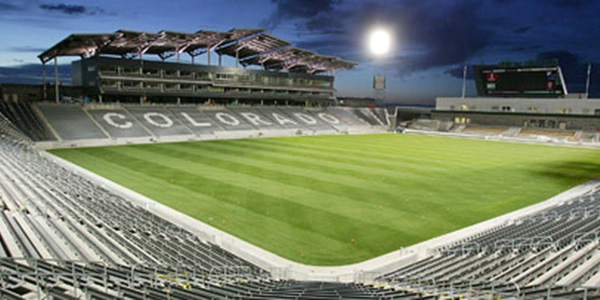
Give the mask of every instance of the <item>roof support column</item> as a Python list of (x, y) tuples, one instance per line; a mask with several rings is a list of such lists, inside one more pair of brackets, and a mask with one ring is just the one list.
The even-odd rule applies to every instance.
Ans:
[(43, 100), (47, 100), (47, 85), (46, 72), (46, 68), (45, 61), (42, 61), (42, 68), (43, 86)]
[(211, 66), (209, 65), (211, 65), (211, 55), (210, 46), (207, 50), (207, 65)]
[(193, 65), (195, 62), (195, 56), (194, 56), (190, 54), (191, 58), (191, 64)]
[(219, 57), (218, 62), (218, 66), (221, 67), (222, 65), (222, 55), (219, 54), (218, 57)]
[(59, 85), (58, 74), (58, 70), (57, 57), (54, 57), (54, 66), (55, 84), (55, 99), (56, 103), (59, 103)]
[(239, 68), (239, 51), (236, 50), (235, 55), (236, 53), (235, 59), (236, 57), (236, 68)]

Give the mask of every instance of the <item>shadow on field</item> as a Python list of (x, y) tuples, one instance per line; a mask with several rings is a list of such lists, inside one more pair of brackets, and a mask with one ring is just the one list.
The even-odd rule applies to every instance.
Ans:
[(568, 161), (562, 161), (560, 162), (555, 162), (545, 163), (541, 165), (534, 166), (531, 171), (532, 175), (542, 177), (548, 178), (556, 182), (569, 183), (582, 183), (598, 177), (600, 176), (600, 161), (596, 162)]

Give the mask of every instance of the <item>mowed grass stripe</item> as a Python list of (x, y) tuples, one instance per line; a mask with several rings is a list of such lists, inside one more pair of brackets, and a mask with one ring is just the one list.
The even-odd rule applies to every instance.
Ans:
[[(298, 232), (292, 233), (291, 239), (302, 237), (303, 240), (308, 238), (311, 242), (303, 244), (312, 245), (316, 242), (323, 242), (324, 238), (330, 240), (324, 245), (330, 245), (327, 251), (340, 251), (342, 247), (331, 247), (332, 239), (337, 241), (332, 245), (345, 244), (345, 251), (339, 254), (345, 256), (349, 255), (347, 245), (352, 237), (341, 241), (327, 236), (335, 232), (331, 230), (326, 230), (324, 235), (319, 229), (328, 229), (320, 224), (318, 228), (312, 228), (311, 217), (323, 220), (331, 220), (331, 222), (349, 222), (333, 216), (326, 215), (299, 205), (295, 207), (278, 199), (270, 202), (268, 197), (254, 193), (248, 193), (244, 190), (241, 195), (237, 188), (225, 185), (217, 185), (213, 182), (183, 173), (179, 170), (160, 167), (161, 172), (156, 172), (155, 166), (146, 160), (123, 155), (118, 152), (110, 151), (100, 155), (108, 162), (112, 162), (116, 165), (128, 164), (139, 173), (145, 174), (151, 177), (160, 179), (164, 182), (155, 186), (165, 188), (173, 178), (178, 178), (173, 182), (180, 182), (176, 185), (183, 185), (194, 191), (202, 187), (211, 187), (204, 192), (217, 201), (239, 206), (255, 212), (263, 218), (270, 218), (288, 223), (303, 231), (311, 232), (313, 237), (303, 235), (307, 232)], [(254, 216), (247, 216), (243, 214), (231, 214), (231, 206), (225, 206), (214, 203), (221, 211), (222, 218), (227, 221), (223, 224), (221, 219), (207, 222), (225, 230), (238, 227), (225, 225), (239, 217), (250, 219)], [(272, 235), (269, 230), (275, 229), (280, 230), (278, 226), (262, 227), (253, 226), (249, 227), (239, 227), (246, 230), (257, 230), (263, 232), (264, 239), (265, 230), (269, 231), (267, 235)], [(325, 258), (318, 258), (308, 254), (312, 252), (318, 253), (326, 251), (309, 248), (305, 252), (305, 257), (324, 260)], [(368, 247), (364, 247), (358, 251), (365, 252), (372, 257), (373, 253)], [(190, 208), (183, 203), (182, 211), (189, 214)], [(368, 236), (362, 239), (370, 245), (374, 245)], [(251, 200), (245, 199), (238, 196), (247, 194)], [(333, 259), (332, 264), (339, 264), (338, 259)], [(386, 228), (380, 228), (381, 232), (387, 232)], [(306, 218), (296, 218), (305, 214)], [(357, 226), (365, 226), (358, 221)], [(356, 255), (356, 250), (353, 250), (351, 255)], [(403, 235), (397, 231), (396, 235)], [(297, 251), (304, 251), (300, 247)], [(181, 194), (188, 196), (187, 192)], [(274, 247), (266, 247), (271, 250)]]
[[(440, 186), (439, 178), (442, 173), (429, 170), (428, 176), (419, 176), (412, 172), (407, 171), (406, 168), (392, 168), (387, 165), (385, 170), (378, 169), (372, 164), (359, 165), (346, 162), (332, 162), (326, 159), (315, 156), (299, 155), (305, 153), (295, 153), (290, 149), (282, 150), (269, 147), (254, 146), (250, 147), (245, 145), (235, 146), (229, 141), (220, 141), (216, 142), (190, 143), (181, 143), (182, 146), (194, 149), (204, 149), (208, 148), (220, 152), (231, 152), (238, 155), (255, 159), (267, 159), (284, 165), (284, 167), (300, 164), (303, 168), (328, 173), (334, 178), (341, 174), (354, 177), (370, 183), (368, 185), (381, 183), (397, 186), (397, 190), (401, 190), (402, 199), (415, 199), (414, 191), (421, 195), (424, 190), (431, 191), (427, 193), (430, 197)], [(460, 169), (444, 171), (444, 179), (450, 181), (464, 181), (467, 188), (473, 185), (463, 173), (472, 173), (475, 171)], [(489, 184), (497, 184), (497, 180), (489, 176), (479, 177), (478, 185), (483, 181)], [(422, 189), (414, 190), (414, 185), (419, 185)], [(428, 170), (424, 164), (420, 170)], [(421, 200), (427, 197), (416, 197)], [(433, 172), (437, 176), (430, 176)], [(397, 198), (392, 200), (396, 202)]]
[[(445, 140), (441, 141), (431, 136), (412, 136), (408, 139), (402, 138), (408, 135), (400, 135), (395, 139), (389, 139), (389, 134), (372, 135), (374, 142), (370, 143), (358, 143), (351, 139), (347, 139), (346, 136), (334, 136), (323, 139), (323, 136), (314, 136), (308, 137), (299, 143), (288, 138), (274, 139), (266, 139), (267, 142), (290, 145), (297, 147), (305, 147), (313, 149), (321, 149), (325, 150), (334, 148), (338, 151), (377, 157), (381, 156), (391, 158), (397, 158), (399, 154), (404, 158), (417, 158), (418, 161), (422, 161), (421, 156), (426, 156), (436, 163), (441, 162), (445, 165), (454, 162), (461, 166), (465, 164), (472, 165), (474, 156), (484, 151), (488, 156), (485, 161), (479, 161), (479, 165), (494, 166), (501, 166), (512, 163), (506, 160), (507, 155), (526, 161), (544, 160), (544, 155), (548, 155), (547, 147), (556, 147), (547, 145), (537, 145), (477, 140), (470, 140), (470, 147), (464, 147), (454, 142), (456, 138), (450, 137)], [(561, 152), (570, 152), (582, 150), (569, 147), (560, 147), (554, 151)], [(520, 150), (524, 153), (514, 153)], [(413, 154), (418, 152), (418, 156)]]
[[(388, 198), (382, 197), (381, 193), (367, 193), (367, 197), (361, 200), (378, 204), (380, 209), (395, 209), (407, 213), (420, 211), (421, 214), (409, 216), (415, 220), (419, 217), (427, 216), (427, 213), (423, 214), (423, 211), (439, 209), (439, 204), (430, 200), (434, 193), (441, 193), (440, 185), (435, 182), (435, 178), (431, 178), (429, 182), (414, 182), (410, 180), (403, 180), (399, 178), (390, 180), (397, 185), (397, 193), (393, 193), (387, 192)], [(220, 142), (217, 147), (214, 143), (176, 143), (162, 146), (167, 148), (172, 146), (189, 148), (195, 151), (200, 151), (207, 148), (216, 153), (224, 153), (232, 151), (229, 147)], [(464, 206), (464, 212), (469, 212), (472, 208), (476, 208), (478, 204), (482, 203), (481, 199), (466, 197), (454, 200), (454, 204)], [(256, 161), (256, 150), (252, 150), (250, 155), (247, 148), (241, 148), (233, 153), (240, 154), (240, 157), (248, 157), (251, 162), (258, 164), (262, 163)], [(364, 173), (356, 173), (358, 178), (370, 182), (366, 185), (364, 184), (360, 186), (378, 185), (378, 182), (385, 178), (378, 176), (372, 178), (366, 177)], [(306, 158), (302, 158), (298, 156), (291, 156), (304, 168), (308, 168), (314, 166), (316, 170), (324, 170), (322, 164), (312, 165), (306, 162)], [(345, 189), (343, 192), (352, 197), (356, 196), (353, 189)], [(291, 164), (287, 163), (280, 168), (288, 170), (291, 166), (293, 168), (297, 164)], [(316, 181), (312, 178), (308, 178), (308, 182), (304, 182), (303, 185), (313, 185)], [(338, 180), (339, 174), (329, 174), (333, 181)], [(418, 190), (414, 190), (414, 184), (419, 184), (424, 189)], [(447, 214), (438, 218), (456, 218), (454, 216)], [(265, 152), (263, 158), (274, 152)], [(259, 174), (255, 170), (251, 170), (252, 174)], [(342, 170), (342, 173), (348, 174), (348, 170)], [(273, 154), (269, 158), (274, 161)], [(287, 183), (297, 185), (297, 182)], [(244, 160), (248, 165), (248, 160)], [(328, 170), (333, 170), (333, 168), (328, 168)], [(459, 180), (461, 176), (457, 175)], [(399, 172), (396, 174), (403, 174)]]
[[(379, 226), (381, 231), (385, 228), (392, 230), (398, 230), (393, 224), (397, 219), (399, 213), (405, 217), (411, 217), (409, 213), (384, 210), (375, 205), (313, 190), (289, 185), (278, 181), (262, 179), (258, 177), (232, 171), (205, 163), (187, 160), (168, 155), (160, 154), (143, 148), (148, 147), (131, 146), (119, 148), (119, 154), (127, 156), (132, 159), (139, 159), (144, 160), (149, 164), (158, 165), (166, 168), (178, 170), (188, 176), (199, 176), (206, 180), (213, 180), (226, 184), (229, 189), (238, 188), (250, 192), (256, 193), (255, 197), (270, 197), (275, 199), (272, 204), (279, 204), (283, 201), (288, 202), (284, 205), (294, 204), (315, 209), (317, 213), (329, 213), (326, 217), (334, 219), (339, 218), (345, 218), (349, 215), (355, 215), (358, 210), (366, 217), (360, 220), (354, 219), (357, 225), (366, 226)], [(337, 220), (347, 222), (351, 220)]]
[[(378, 160), (383, 162), (393, 164), (397, 162), (393, 161), (398, 158), (398, 153), (402, 153), (403, 159), (400, 163), (427, 164), (434, 166), (449, 165), (464, 167), (470, 167), (472, 162), (467, 159), (461, 159), (457, 156), (448, 157), (441, 152), (431, 152), (421, 151), (414, 153), (407, 148), (406, 144), (396, 143), (389, 144), (384, 147), (374, 147), (360, 143), (351, 143), (343, 141), (335, 140), (330, 144), (324, 145), (317, 142), (320, 140), (314, 140), (315, 143), (304, 142), (298, 144), (288, 140), (266, 139), (266, 143), (303, 149), (307, 151), (332, 151), (329, 153), (334, 153), (353, 157), (357, 156), (366, 159), (376, 161)], [(242, 140), (249, 143), (256, 142), (251, 140)], [(390, 150), (396, 151), (393, 154)]]
[(434, 171), (438, 171), (442, 172), (447, 169), (437, 161), (420, 161), (414, 160), (409, 156), (404, 156), (404, 160), (397, 160), (398, 156), (390, 156), (382, 157), (376, 152), (364, 153), (361, 151), (352, 151), (347, 149), (334, 147), (320, 146), (316, 149), (304, 144), (293, 145), (284, 141), (280, 141), (268, 138), (263, 140), (259, 144), (254, 140), (231, 140), (226, 142), (246, 147), (256, 147), (278, 152), (290, 153), (314, 157), (320, 159), (327, 161), (336, 161), (357, 164), (373, 168), (373, 167), (388, 168), (396, 167), (405, 169), (416, 174), (423, 173), (419, 166), (426, 165)]
[[(368, 185), (364, 185), (364, 176), (350, 176), (348, 171), (331, 168), (324, 168), (320, 164), (318, 168), (307, 168), (308, 163), (306, 158), (301, 158), (297, 161), (281, 159), (275, 159), (266, 152), (249, 154), (242, 149), (233, 149), (222, 144), (215, 144), (205, 143), (200, 147), (187, 143), (176, 143), (156, 147), (176, 152), (193, 159), (209, 159), (218, 163), (222, 166), (227, 165), (229, 169), (237, 169), (248, 174), (255, 174), (255, 176), (268, 176), (264, 179), (275, 179), (280, 176), (288, 176), (293, 179), (289, 184), (307, 184), (318, 190), (333, 188), (334, 189), (344, 188), (349, 189), (353, 192), (363, 192), (374, 193), (369, 196), (385, 195), (387, 197), (396, 196), (403, 190), (396, 185), (378, 181), (372, 182)], [(240, 165), (249, 166), (240, 170)], [(356, 175), (365, 175), (356, 172), (352, 172)], [(382, 177), (375, 177), (376, 181)], [(360, 190), (355, 189), (360, 186)], [(339, 172), (331, 172), (336, 170)]]
[[(409, 173), (402, 171), (387, 171), (383, 170), (387, 176), (375, 175), (370, 178), (367, 172), (378, 169), (365, 167), (359, 168), (359, 171), (353, 173), (359, 178), (370, 184), (377, 181), (394, 183), (399, 186), (400, 192), (394, 197), (384, 198), (380, 197), (376, 194), (371, 195), (362, 201), (369, 201), (371, 199), (382, 208), (393, 209), (398, 206), (397, 210), (404, 212), (410, 212), (416, 210), (422, 211), (430, 208), (435, 209), (440, 204), (430, 201), (430, 198), (439, 188), (435, 178), (426, 178), (419, 180), (415, 179), (416, 175), (412, 173), (412, 177), (400, 178), (389, 177), (392, 176), (403, 176)], [(322, 160), (314, 159), (312, 155), (310, 158), (304, 156), (279, 154), (275, 151), (266, 151), (265, 149), (264, 153), (272, 158), (277, 157), (286, 157), (294, 160), (305, 168), (310, 168), (311, 164), (306, 162), (316, 160), (315, 166), (318, 168), (328, 167), (331, 171), (331, 166), (350, 168), (349, 169), (356, 170), (358, 166), (339, 163), (332, 163)], [(457, 199), (455, 204), (465, 205), (464, 211), (468, 213), (477, 202), (473, 202), (473, 198), (464, 197)], [(250, 151), (248, 147), (236, 147), (241, 151), (256, 153), (256, 148)], [(193, 147), (199, 147), (203, 148), (212, 143), (202, 143), (202, 145), (193, 143)], [(439, 217), (441, 221), (448, 217), (455, 218), (449, 214)], [(220, 147), (231, 148), (225, 143), (220, 143)], [(413, 189), (415, 185), (419, 185), (423, 188), (419, 190)], [(404, 199), (407, 203), (398, 202), (399, 199)], [(427, 215), (427, 213), (418, 215), (419, 218)], [(416, 200), (419, 204), (417, 206), (413, 205)], [(222, 153), (223, 149), (216, 149), (218, 151)], [(345, 192), (351, 195), (351, 190)], [(337, 180), (337, 176), (333, 176), (334, 180)], [(415, 220), (417, 216), (411, 215)], [(349, 174), (346, 170), (344, 174)]]
[[(245, 140), (236, 140), (232, 141), (223, 141), (219, 145), (226, 148), (237, 147), (238, 150), (254, 153), (262, 153), (274, 158), (282, 158), (314, 164), (332, 169), (352, 170), (348, 175), (355, 174), (359, 178), (393, 184), (421, 185), (423, 189), (428, 189), (430, 185), (438, 186), (436, 179), (443, 175), (445, 180), (467, 180), (466, 184), (480, 184), (481, 177), (463, 176), (464, 173), (481, 171), (483, 167), (476, 160), (468, 168), (460, 166), (454, 166), (450, 163), (444, 166), (437, 164), (432, 165), (425, 163), (420, 165), (414, 164), (411, 169), (404, 165), (398, 166), (394, 160), (381, 161), (377, 163), (372, 159), (368, 162), (364, 162), (365, 158), (361, 156), (354, 159), (343, 155), (338, 155), (335, 151), (311, 152), (300, 150), (294, 147), (258, 144), (252, 145), (244, 144)], [(406, 158), (400, 152), (396, 159), (401, 161)], [(513, 176), (527, 177), (530, 175), (517, 173)], [(205, 147), (207, 146), (194, 143), (193, 147)], [(477, 183), (469, 182), (468, 179), (477, 179)], [(431, 176), (434, 172), (437, 176)], [(496, 184), (499, 181), (491, 181)], [(260, 140), (267, 141), (272, 139)]]
[[(343, 170), (349, 170), (359, 174), (378, 176), (380, 180), (384, 180), (387, 176), (394, 180), (401, 178), (408, 180), (418, 177), (427, 178), (429, 174), (425, 173), (423, 169), (416, 164), (406, 163), (397, 164), (396, 162), (390, 161), (387, 163), (381, 160), (371, 159), (363, 157), (358, 157), (346, 156), (342, 154), (336, 155), (334, 151), (329, 152), (325, 151), (320, 152), (304, 150), (291, 147), (265, 144), (248, 144), (238, 140), (229, 140), (224, 142), (219, 146), (250, 151), (251, 148), (252, 153), (261, 153), (270, 155), (276, 158), (280, 158), (311, 163), (325, 167)], [(443, 172), (445, 169), (433, 166), (439, 172)], [(398, 168), (404, 171), (398, 173)]]
[[(338, 265), (340, 260), (347, 260), (357, 256), (365, 258), (373, 257), (373, 253), (363, 248), (354, 249), (350, 253), (347, 249), (349, 242), (336, 240), (309, 229), (304, 224), (300, 226), (274, 217), (268, 209), (255, 211), (261, 206), (255, 205), (248, 206), (249, 202), (239, 203), (220, 193), (218, 198), (186, 188), (186, 181), (171, 182), (172, 177), (169, 173), (157, 172), (148, 173), (138, 168), (129, 168), (123, 167), (119, 160), (113, 155), (104, 151), (100, 152), (96, 151), (92, 148), (78, 152), (70, 156), (71, 161), (78, 164), (84, 164), (94, 169), (97, 174), (117, 182), (127, 179), (126, 187), (135, 190), (143, 190), (142, 194), (198, 219), (202, 220), (211, 225), (234, 235), (243, 236), (245, 240), (258, 246), (277, 253), (286, 253), (286, 256), (294, 256), (298, 259), (315, 259), (326, 262), (331, 259), (331, 250), (341, 255), (330, 263)], [(289, 243), (294, 243), (298, 247), (293, 249), (288, 248)], [(312, 247), (316, 244), (328, 246), (326, 247)], [(298, 235), (303, 237), (302, 241), (297, 240)], [(304, 257), (299, 255), (304, 252)]]
[[(103, 169), (104, 175), (172, 207), (266, 249), (298, 262), (321, 265), (336, 265), (356, 262), (470, 225), (543, 200), (570, 187), (600, 175), (600, 151), (592, 150), (423, 136), (390, 135), (326, 136), (220, 141), (59, 150), (54, 152), (68, 159), (76, 157), (79, 164), (92, 170)], [(73, 154), (84, 151), (88, 157)], [(92, 159), (95, 155), (103, 159)]]
[[(436, 193), (442, 193), (440, 186), (432, 177), (428, 182), (420, 182), (411, 180), (407, 181), (400, 178), (394, 178), (390, 181), (395, 183), (398, 187), (390, 193), (388, 190), (389, 197), (385, 198), (381, 193), (366, 193), (367, 197), (362, 200), (374, 203), (385, 209), (395, 209), (404, 212), (421, 212), (431, 209), (439, 208), (439, 203), (430, 198)], [(192, 149), (198, 152), (205, 151), (208, 147), (214, 153), (224, 153), (231, 150), (223, 143), (177, 143), (160, 146), (163, 148), (169, 148), (173, 146), (179, 148), (183, 147)], [(464, 205), (464, 212), (468, 213), (472, 210), (476, 211), (485, 200), (478, 197), (463, 197), (469, 195), (469, 191), (462, 191), (463, 196), (459, 199), (454, 199), (454, 205)], [(240, 148), (237, 153), (242, 157), (251, 157), (251, 159), (239, 159), (236, 161), (251, 165), (255, 164), (262, 165), (262, 161), (259, 162), (255, 161), (256, 155), (256, 150), (248, 150), (248, 148)], [(331, 188), (335, 187), (335, 184), (328, 187), (317, 184), (317, 180), (309, 177), (307, 182), (302, 182), (302, 186), (312, 186), (316, 189)], [(296, 156), (291, 156), (297, 159), (297, 163), (305, 168), (309, 165), (304, 157)], [(355, 189), (337, 190), (346, 193), (350, 197), (355, 198), (359, 196), (354, 193)], [(371, 179), (367, 185), (363, 184), (362, 186), (370, 186), (374, 180), (376, 186), (378, 181), (383, 179), (380, 175)], [(266, 175), (255, 169), (245, 169), (251, 174), (261, 174)], [(414, 190), (413, 184), (418, 184), (423, 188), (420, 190)], [(411, 215), (412, 218), (427, 216), (426, 212), (425, 214)], [(218, 163), (225, 163), (230, 165), (230, 167), (236, 168), (236, 164), (230, 164), (226, 161), (221, 161)], [(329, 177), (334, 181), (340, 181), (338, 175)], [(460, 173), (455, 173), (457, 181), (464, 176)], [(298, 185), (301, 182), (293, 181), (286, 184)], [(449, 215), (445, 215), (439, 218), (454, 218), (454, 216)], [(495, 184), (496, 180), (490, 179), (485, 182)], [(281, 167), (283, 169), (291, 169), (289, 164)], [(274, 152), (264, 152), (266, 156)], [(397, 172), (397, 174), (405, 174), (402, 172)], [(361, 191), (360, 195), (364, 195), (365, 193)], [(331, 193), (330, 189), (325, 192)], [(270, 178), (275, 179), (278, 177), (271, 177)], [(363, 180), (365, 180), (363, 172)], [(418, 201), (418, 205), (414, 204)]]
[[(355, 186), (346, 186), (338, 184), (339, 181), (343, 181), (343, 177), (334, 177), (328, 176), (333, 180), (320, 180), (307, 174), (307, 176), (299, 176), (293, 173), (297, 170), (302, 174), (302, 168), (285, 166), (285, 168), (275, 166), (271, 169), (261, 167), (270, 164), (262, 161), (257, 162), (253, 159), (244, 159), (232, 156), (225, 156), (216, 153), (222, 153), (223, 151), (204, 151), (196, 148), (193, 152), (188, 149), (188, 153), (177, 149), (182, 148), (186, 144), (170, 144), (157, 147), (153, 147), (148, 150), (164, 153), (168, 152), (173, 154), (179, 158), (197, 162), (210, 163), (213, 167), (217, 167), (259, 177), (264, 179), (277, 181), (292, 186), (303, 188), (309, 188), (315, 191), (325, 193), (325, 195), (345, 197), (354, 200), (377, 205), (380, 210), (397, 210), (399, 214), (403, 215), (408, 218), (413, 218), (425, 209), (429, 208), (433, 209), (439, 204), (429, 200), (426, 196), (419, 200), (419, 205), (413, 205), (403, 201), (399, 202), (396, 198), (400, 197), (401, 188), (394, 193), (389, 192), (385, 193), (368, 189), (360, 188), (365, 185)], [(394, 199), (389, 202), (388, 199)]]
[[(452, 146), (457, 138), (446, 138), (446, 141), (438, 141), (430, 146), (438, 149), (442, 149), (438, 152), (446, 152), (447, 159), (450, 160), (459, 153), (467, 152), (471, 160), (469, 168), (462, 167), (462, 164), (456, 165), (451, 162), (445, 163), (445, 169), (447, 173), (456, 172), (455, 167), (462, 170), (469, 169), (495, 168), (507, 166), (528, 171), (538, 169), (544, 169), (544, 164), (556, 160), (556, 155), (563, 155), (567, 157), (577, 154), (590, 155), (588, 154), (598, 153), (597, 150), (568, 147), (560, 147), (545, 145), (537, 145), (513, 143), (491, 141), (473, 140), (467, 140), (473, 147), (460, 147)], [(266, 139), (265, 142), (281, 143), (288, 144), (289, 149), (295, 149), (302, 146), (293, 147), (288, 137), (280, 139)], [(396, 158), (404, 160), (407, 156), (405, 148), (398, 147), (396, 151)], [(428, 141), (437, 137), (427, 136), (411, 136), (411, 138), (416, 137), (418, 141), (424, 139)], [(595, 165), (585, 165), (575, 168), (570, 168), (571, 173), (581, 168), (589, 168), (593, 169)], [(319, 141), (324, 136), (313, 136), (306, 139), (310, 141)], [(482, 154), (486, 155), (486, 160), (472, 159)], [(504, 163), (489, 164), (485, 162), (494, 159)], [(336, 141), (348, 137), (346, 136), (332, 136)], [(529, 176), (528, 174), (516, 173), (513, 176)], [(491, 149), (501, 149), (496, 156)], [(300, 143), (304, 145), (308, 142), (304, 140)], [(328, 146), (322, 146), (323, 150), (328, 149)], [(400, 139), (403, 142), (401, 134), (396, 140)], [(249, 140), (238, 140), (245, 142), (252, 142)], [(424, 153), (428, 151), (421, 151), (418, 153)], [(577, 165), (577, 160), (572, 163)], [(393, 165), (393, 161), (389, 164)]]

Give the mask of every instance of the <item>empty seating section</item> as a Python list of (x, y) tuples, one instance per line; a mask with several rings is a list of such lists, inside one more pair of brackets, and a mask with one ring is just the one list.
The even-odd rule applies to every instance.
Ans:
[(243, 131), (252, 130), (255, 128), (247, 122), (247, 120), (241, 118), (234, 112), (227, 109), (223, 107), (214, 109), (206, 110), (204, 112), (210, 119), (209, 123), (217, 124), (226, 131)]
[(105, 124), (104, 129), (112, 138), (139, 138), (150, 137), (151, 133), (145, 128), (124, 109), (116, 108), (118, 109), (88, 109), (90, 116), (99, 124)]
[(392, 288), (384, 288), (354, 283), (301, 282), (288, 280), (253, 279), (233, 281), (235, 275), (206, 276), (200, 273), (184, 273), (179, 270), (166, 268), (131, 268), (120, 266), (109, 266), (105, 264), (65, 262), (58, 263), (41, 260), (0, 259), (1, 278), (0, 299), (30, 299), (40, 292), (54, 299), (82, 299), (77, 298), (85, 295), (87, 299), (233, 299), (349, 299), (436, 299), (436, 297)]
[(269, 273), (213, 244), (201, 240), (192, 234), (150, 213), (146, 210), (67, 170), (42, 157), (26, 142), (9, 139), (5, 133), (0, 141), (0, 299), (35, 299), (39, 297), (51, 299), (80, 299), (84, 294), (87, 299), (346, 299), (430, 299), (433, 297), (400, 289), (349, 283), (299, 282), (287, 280), (273, 280)]
[(218, 134), (224, 132), (246, 132), (263, 133), (271, 130), (272, 136), (285, 129), (297, 134), (333, 134), (347, 131), (351, 128), (376, 130), (383, 132), (389, 128), (386, 111), (382, 109), (332, 107), (324, 108), (317, 108), (261, 106), (248, 107), (244, 106), (218, 107), (160, 105), (90, 105), (86, 106), (72, 105), (38, 104), (40, 110), (62, 140), (67, 141), (96, 139), (100, 140), (142, 138), (156, 138), (189, 137)]
[(39, 259), (94, 261), (112, 265), (128, 264), (185, 266), (202, 273), (217, 272), (222, 269), (239, 269), (248, 274), (260, 276), (265, 272), (215, 245), (202, 241), (193, 235), (133, 204), (39, 156), (36, 150), (24, 143), (1, 140), (0, 145), (0, 199), (3, 207), (0, 213), (1, 251), (2, 257), (25, 257)]
[(218, 123), (213, 121), (204, 111), (198, 110), (196, 106), (171, 106), (166, 108), (179, 119), (179, 121), (189, 128), (194, 134), (199, 135), (209, 135), (216, 131), (224, 131), (223, 127)]
[(63, 140), (99, 139), (106, 139), (107, 137), (100, 128), (98, 128), (82, 108), (78, 105), (67, 105), (41, 104), (38, 107), (50, 124)]
[(0, 139), (2, 138), (7, 139), (24, 141), (31, 142), (31, 139), (26, 135), (7, 118), (0, 112)]
[[(441, 247), (414, 262), (377, 277), (371, 283), (343, 283), (277, 280), (267, 271), (153, 214), (148, 210), (121, 197), (101, 186), (44, 158), (14, 123), (0, 113), (0, 299), (80, 299), (84, 294), (87, 299), (386, 299), (497, 298), (533, 299), (546, 298), (576, 299), (600, 297), (600, 191), (599, 187), (580, 196)], [(307, 130), (356, 126), (362, 123), (380, 123), (359, 118), (355, 111), (343, 107), (311, 110), (272, 107), (268, 108), (200, 109), (194, 106), (152, 107), (86, 109), (79, 106), (54, 107), (49, 105), (41, 109), (52, 125), (63, 137), (78, 138), (106, 135), (97, 126), (108, 119), (118, 124), (136, 129), (134, 135), (105, 130), (112, 137), (142, 137), (184, 134), (200, 135), (221, 130), (234, 130), (236, 121), (250, 129), (267, 128)], [(75, 127), (85, 125), (97, 129), (80, 134), (51, 118), (74, 114)], [(178, 124), (166, 129), (147, 128), (153, 123), (168, 124), (163, 116)], [(383, 123), (387, 114), (362, 111), (364, 118), (371, 114)], [(143, 123), (144, 114), (153, 113), (148, 121)], [(224, 125), (220, 118), (230, 122)]]
[(0, 114), (4, 115), (6, 118), (34, 141), (51, 140), (55, 140), (55, 138), (50, 131), (38, 117), (29, 103), (18, 101), (10, 101), (0, 100)]
[(193, 133), (179, 121), (173, 117), (173, 115), (162, 106), (153, 107), (151, 106), (131, 106), (126, 108), (143, 126), (152, 132), (154, 136), (161, 137), (166, 136), (189, 135)]
[[(553, 289), (561, 293), (566, 292), (560, 289), (573, 288), (574, 298), (581, 298), (581, 293), (598, 295), (600, 272), (600, 189), (586, 194), (538, 212), (438, 249), (437, 253), (377, 278), (377, 281), (392, 285), (409, 285), (412, 280), (429, 281), (430, 285), (437, 287), (450, 284), (455, 288), (460, 285), (471, 286), (476, 283), (483, 288), (490, 288), (490, 283), (497, 282), (510, 283), (523, 289), (544, 295), (544, 291), (553, 294)], [(531, 297), (521, 290), (523, 296)]]

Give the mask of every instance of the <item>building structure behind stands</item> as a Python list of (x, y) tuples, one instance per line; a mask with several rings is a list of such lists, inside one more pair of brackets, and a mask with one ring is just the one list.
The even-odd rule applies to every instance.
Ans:
[[(203, 30), (193, 33), (166, 31), (154, 33), (119, 30), (111, 34), (72, 34), (38, 56), (44, 67), (44, 80), (46, 84), (45, 64), (62, 56), (78, 56), (82, 59), (72, 62), (73, 84), (81, 87), (88, 98), (96, 101), (131, 102), (196, 103), (203, 102), (232, 104), (325, 105), (335, 104), (334, 71), (352, 68), (356, 63), (290, 46), (291, 43), (266, 33), (261, 29), (234, 29), (224, 32)], [(235, 67), (222, 66), (222, 55), (235, 58)], [(180, 54), (189, 54), (192, 63), (181, 63)], [(201, 55), (206, 56), (206, 64), (197, 64), (196, 58)], [(217, 53), (218, 63), (211, 63), (211, 54)], [(44, 99), (52, 99), (48, 90), (44, 87)], [(60, 100), (59, 92), (55, 92), (54, 100)], [(175, 56), (175, 61), (164, 61)], [(152, 55), (160, 60), (146, 58)]]
[(478, 97), (473, 98), (459, 97), (441, 97), (436, 99), (436, 107), (431, 112), (432, 118), (441, 120), (454, 122), (455, 126), (474, 124), (480, 125), (531, 128), (549, 130), (573, 130), (600, 131), (600, 99), (589, 99), (587, 93), (579, 94), (569, 93), (560, 67), (557, 61), (535, 62), (474, 66), (476, 87), (478, 92)]

